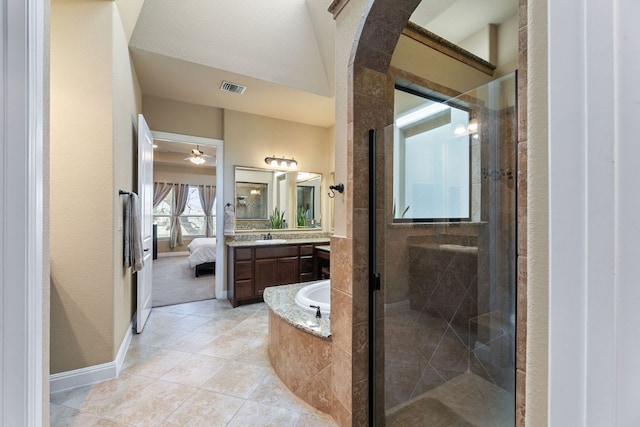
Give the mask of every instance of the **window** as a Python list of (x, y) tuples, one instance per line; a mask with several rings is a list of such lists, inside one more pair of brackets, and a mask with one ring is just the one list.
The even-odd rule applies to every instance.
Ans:
[[(205, 214), (200, 200), (198, 186), (192, 184), (189, 189), (186, 206), (184, 211), (180, 216), (180, 221), (183, 237), (205, 236)], [(153, 209), (154, 223), (157, 224), (157, 238), (170, 238), (171, 213), (172, 215), (173, 188), (168, 195)], [(215, 236), (215, 209), (213, 215), (213, 219), (214, 234)]]
[(469, 221), (471, 216), (471, 194), (470, 190), (471, 176), (470, 134), (469, 130), (471, 121), (469, 111), (397, 87), (396, 92), (396, 112), (394, 146), (394, 194), (393, 217), (396, 222)]

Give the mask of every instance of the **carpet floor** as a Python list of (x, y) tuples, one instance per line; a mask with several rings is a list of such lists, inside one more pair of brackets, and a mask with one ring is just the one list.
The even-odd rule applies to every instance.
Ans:
[(174, 257), (165, 257), (159, 258), (153, 261), (152, 307), (155, 307), (178, 304), (215, 298), (215, 275), (206, 275), (196, 278), (194, 269), (190, 267), (186, 256), (178, 256)]

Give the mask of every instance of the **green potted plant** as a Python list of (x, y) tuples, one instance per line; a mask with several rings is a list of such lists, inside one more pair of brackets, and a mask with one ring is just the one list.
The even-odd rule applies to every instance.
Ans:
[(305, 210), (303, 206), (299, 206), (298, 208), (297, 215), (297, 225), (298, 227), (302, 227), (306, 226), (306, 214)]
[(284, 211), (280, 212), (278, 207), (276, 206), (274, 209), (273, 213), (271, 214), (269, 218), (273, 229), (283, 229), (284, 227), (284, 217), (285, 213)]

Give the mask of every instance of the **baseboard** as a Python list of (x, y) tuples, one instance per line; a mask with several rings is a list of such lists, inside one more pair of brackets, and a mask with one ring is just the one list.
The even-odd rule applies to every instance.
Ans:
[(158, 258), (170, 257), (181, 256), (188, 256), (189, 254), (188, 250), (184, 252), (170, 252), (158, 253)]
[(58, 373), (50, 375), (50, 392), (52, 393), (78, 387), (92, 384), (115, 378), (117, 377), (121, 370), (132, 338), (133, 319), (127, 330), (114, 361), (98, 365), (91, 366), (75, 370)]

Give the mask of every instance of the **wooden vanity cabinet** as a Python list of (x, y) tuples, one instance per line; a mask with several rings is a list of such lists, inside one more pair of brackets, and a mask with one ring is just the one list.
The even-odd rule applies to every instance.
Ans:
[(314, 271), (314, 245), (300, 245), (300, 282), (312, 281), (318, 279)]
[(258, 247), (254, 248), (255, 252), (255, 259), (254, 264), (255, 272), (254, 293), (256, 297), (262, 296), (263, 292), (266, 287), (299, 282), (298, 258), (299, 254), (299, 245), (287, 245), (285, 246), (276, 246)]
[(228, 246), (227, 295), (234, 308), (242, 304), (262, 301), (262, 295), (266, 287), (305, 282), (317, 279), (314, 268), (314, 244), (287, 244), (283, 245), (265, 245), (246, 247)]

